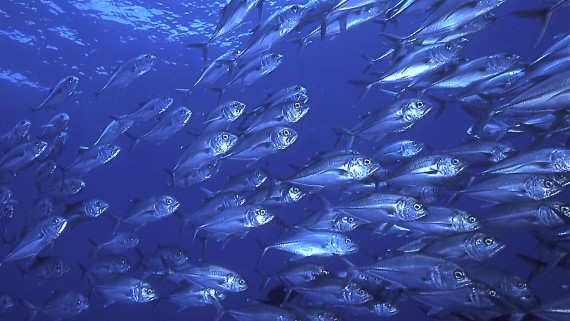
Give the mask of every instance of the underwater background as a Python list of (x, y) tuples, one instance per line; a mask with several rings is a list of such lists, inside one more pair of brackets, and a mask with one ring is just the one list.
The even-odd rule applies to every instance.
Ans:
[[(209, 179), (184, 189), (171, 190), (168, 169), (172, 169), (182, 153), (203, 127), (204, 116), (218, 104), (219, 93), (206, 86), (197, 88), (187, 97), (178, 88), (191, 88), (205, 66), (201, 51), (186, 45), (207, 41), (219, 19), (219, 11), (226, 3), (200, 0), (186, 1), (124, 1), (88, 0), (84, 1), (5, 0), (0, 3), (0, 132), (9, 132), (17, 122), (26, 119), (31, 122), (31, 137), (39, 136), (54, 115), (65, 111), (70, 117), (66, 147), (56, 162), (66, 168), (74, 161), (79, 146), (92, 146), (112, 117), (131, 113), (139, 104), (160, 96), (171, 96), (174, 100), (172, 107), (187, 106), (193, 113), (185, 128), (161, 144), (141, 140), (132, 150), (133, 138), (123, 135), (116, 142), (122, 149), (115, 159), (80, 176), (86, 183), (85, 189), (70, 201), (97, 198), (109, 203), (109, 209), (102, 216), (65, 231), (54, 243), (39, 254), (59, 257), (69, 265), (69, 272), (57, 280), (39, 280), (33, 277), (22, 278), (16, 265), (27, 266), (27, 261), (3, 263), (0, 268), (0, 292), (41, 306), (58, 292), (73, 290), (89, 296), (89, 308), (77, 316), (76, 320), (213, 320), (217, 312), (213, 306), (191, 307), (181, 312), (170, 302), (139, 304), (116, 303), (103, 309), (106, 299), (83, 277), (77, 262), (87, 266), (93, 262), (91, 239), (101, 243), (111, 237), (115, 223), (107, 215), (122, 217), (134, 199), (143, 199), (152, 195), (169, 194), (180, 202), (179, 212), (191, 213), (201, 207), (206, 196), (200, 187), (213, 191), (220, 190), (230, 177), (258, 168), (267, 172), (270, 181), (290, 177), (318, 153), (334, 150), (339, 138), (334, 129), (351, 127), (370, 110), (391, 104), (395, 97), (374, 87), (359, 101), (360, 89), (347, 81), (376, 79), (365, 71), (369, 63), (362, 57), (377, 57), (391, 48), (380, 32), (404, 36), (414, 31), (422, 17), (403, 14), (385, 25), (369, 22), (334, 37), (315, 38), (300, 50), (294, 39), (315, 29), (308, 27), (273, 46), (270, 51), (284, 55), (282, 64), (273, 72), (247, 86), (224, 90), (222, 101), (237, 100), (246, 104), (245, 114), (251, 112), (270, 94), (293, 84), (306, 87), (310, 110), (299, 122), (291, 125), (300, 137), (289, 147), (252, 164), (236, 160), (224, 160), (218, 172)], [(172, 215), (138, 229), (139, 251), (150, 256), (159, 244), (175, 244), (185, 249), (190, 264), (215, 264), (234, 270), (247, 280), (248, 290), (230, 294), (220, 303), (227, 310), (267, 299), (269, 291), (280, 283), (274, 280), (261, 290), (264, 273), (271, 274), (289, 264), (292, 254), (270, 249), (258, 265), (261, 250), (257, 240), (271, 245), (288, 232), (275, 221), (252, 231), (245, 238), (233, 237), (222, 249), (222, 242), (209, 241), (204, 250), (199, 240), (193, 241), (194, 227), (181, 228), (181, 219)], [(510, 0), (492, 11), (498, 19), (485, 29), (468, 37), (459, 56), (471, 59), (505, 51), (518, 55), (522, 63), (531, 63), (554, 43), (554, 36), (570, 31), (570, 10), (566, 7), (554, 13), (542, 41), (534, 46), (540, 21), (514, 16), (512, 11), (548, 6), (553, 2), (530, 0)], [(439, 116), (433, 111), (406, 132), (388, 136), (380, 142), (357, 139), (350, 148), (371, 156), (376, 147), (402, 138), (420, 141), (436, 152), (466, 142), (468, 129), (475, 119), (455, 104), (449, 104)], [(37, 164), (33, 163), (4, 184), (13, 192), (15, 216), (6, 223), (0, 253), (5, 257), (24, 228), (39, 196), (35, 185)], [(493, 233), (506, 244), (506, 248), (483, 264), (492, 267), (507, 270), (525, 279), (533, 267), (517, 257), (517, 252), (539, 258), (539, 244), (530, 232), (505, 230)], [(360, 251), (345, 257), (357, 265), (371, 264), (375, 255), (381, 256), (406, 242), (406, 237), (374, 235), (364, 228), (347, 233), (360, 247)], [(124, 88), (103, 93), (99, 98), (94, 94), (104, 86), (116, 68), (129, 59), (145, 53), (157, 56), (157, 61), (149, 72)], [(570, 271), (555, 267), (549, 274), (539, 276), (528, 284), (542, 303), (569, 296)], [(242, 47), (260, 19), (254, 11), (237, 30), (209, 45), (208, 58), (213, 59), (231, 48)], [(47, 97), (50, 88), (69, 75), (79, 77), (76, 92), (54, 110), (30, 111)], [(308, 195), (297, 203), (274, 209), (273, 213), (290, 228), (303, 218), (322, 208), (317, 199)], [(391, 320), (428, 320), (425, 306), (409, 298), (393, 302), (400, 311)], [(452, 205), (478, 216), (487, 212), (480, 201), (461, 197)], [(26, 320), (30, 312), (17, 300), (15, 306), (0, 317), (6, 320)], [(152, 276), (148, 279), (161, 297), (176, 287), (159, 277)], [(311, 259), (325, 265), (336, 273), (346, 270), (346, 264), (333, 257)], [(334, 205), (352, 198), (345, 193), (326, 189), (320, 193)], [(134, 124), (128, 132), (137, 138), (149, 130), (155, 121), (151, 120)], [(293, 1), (264, 1), (263, 18)], [(524, 151), (530, 143), (531, 135), (508, 137), (508, 142)], [(341, 307), (330, 307), (348, 320), (377, 320), (378, 316), (355, 316)], [(560, 147), (566, 141), (555, 135), (543, 143), (541, 147)], [(389, 58), (374, 64), (374, 70), (380, 73), (391, 67)], [(570, 203), (570, 194), (566, 188), (553, 199)], [(139, 259), (134, 250), (126, 252), (133, 269)], [(129, 276), (142, 277), (144, 267), (127, 272)], [(121, 222), (118, 231), (133, 231), (132, 226)], [(35, 320), (52, 320), (41, 312)], [(405, 92), (404, 98), (416, 97), (414, 92)], [(236, 126), (228, 129), (242, 138)], [(224, 87), (225, 77), (213, 88)], [(394, 90), (389, 84), (382, 89)]]

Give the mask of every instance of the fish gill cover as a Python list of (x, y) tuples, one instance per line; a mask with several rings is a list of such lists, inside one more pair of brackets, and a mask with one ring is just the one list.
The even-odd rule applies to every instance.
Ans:
[(395, 320), (565, 320), (569, 319), (570, 197), (566, 186), (570, 181), (570, 30), (568, 0), (397, 0), (229, 1), (80, 1), (10, 0), (0, 3), (0, 226), (0, 320), (15, 320), (375, 320), (386, 317)]

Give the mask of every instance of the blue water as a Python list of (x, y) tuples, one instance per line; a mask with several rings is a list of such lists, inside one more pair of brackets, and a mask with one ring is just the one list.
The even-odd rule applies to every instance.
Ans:
[[(200, 51), (186, 47), (186, 43), (206, 41), (220, 16), (216, 12), (224, 3), (200, 0), (186, 1), (127, 1), (89, 0), (83, 1), (5, 0), (0, 3), (0, 132), (8, 131), (21, 119), (32, 121), (32, 137), (41, 134), (42, 127), (57, 112), (47, 111), (32, 115), (30, 109), (43, 101), (51, 87), (67, 75), (74, 75), (80, 78), (78, 91), (57, 110), (71, 115), (67, 148), (57, 161), (65, 166), (74, 161), (77, 146), (92, 144), (113, 115), (129, 113), (140, 103), (159, 96), (170, 95), (175, 99), (174, 106), (188, 106), (194, 113), (187, 127), (189, 131), (198, 132), (205, 112), (217, 104), (217, 93), (201, 88), (192, 93), (188, 101), (174, 89), (191, 87), (204, 66)], [(381, 26), (369, 23), (335, 38), (312, 42), (297, 55), (297, 46), (284, 40), (271, 50), (285, 55), (284, 63), (273, 73), (244, 89), (229, 89), (224, 95), (224, 100), (236, 99), (248, 104), (246, 111), (252, 111), (269, 93), (293, 84), (301, 84), (307, 88), (311, 110), (301, 121), (293, 126), (299, 133), (299, 140), (286, 150), (265, 158), (254, 165), (282, 178), (292, 175), (295, 171), (288, 165), (304, 166), (316, 152), (333, 150), (336, 139), (331, 127), (351, 127), (362, 115), (375, 108), (389, 104), (393, 98), (374, 89), (356, 106), (360, 89), (346, 83), (351, 79), (372, 79), (362, 72), (367, 64), (361, 56), (377, 56), (389, 48), (379, 34)], [(110, 204), (109, 213), (121, 217), (129, 207), (131, 199), (170, 192), (167, 184), (169, 178), (163, 169), (173, 167), (182, 153), (181, 148), (193, 140), (192, 136), (182, 132), (160, 145), (142, 141), (133, 151), (128, 151), (132, 141), (122, 136), (117, 143), (124, 148), (117, 158), (83, 176), (88, 186), (77, 199), (101, 198)], [(232, 239), (224, 249), (214, 242), (210, 242), (203, 257), (200, 243), (192, 243), (192, 228), (179, 233), (180, 220), (173, 216), (144, 227), (139, 231), (141, 252), (152, 253), (157, 244), (177, 244), (187, 249), (191, 263), (205, 262), (229, 267), (244, 276), (251, 285), (247, 291), (231, 295), (221, 303), (229, 309), (265, 298), (268, 289), (258, 290), (262, 278), (255, 270), (260, 253), (255, 237), (271, 244), (281, 233), (280, 227), (272, 223), (254, 231), (244, 239)], [(111, 235), (112, 221), (103, 217), (62, 234), (53, 247), (40, 253), (63, 258), (72, 269), (62, 280), (39, 282), (29, 277), (21, 285), (18, 271), (12, 262), (4, 264), (0, 271), (0, 291), (42, 305), (56, 291), (72, 289), (87, 294), (91, 288), (86, 280), (80, 281), (81, 274), (76, 262), (89, 263), (92, 247), (86, 238), (104, 241)], [(527, 63), (533, 61), (553, 43), (553, 36), (570, 30), (568, 8), (555, 13), (542, 43), (533, 49), (538, 22), (514, 17), (508, 12), (543, 5), (535, 0), (511, 0), (493, 12), (500, 18), (487, 29), (470, 37), (461, 55), (471, 58), (502, 52), (516, 53)], [(164, 302), (158, 305), (116, 304), (104, 309), (104, 298), (96, 291), (90, 299), (90, 307), (76, 320), (211, 320), (216, 313), (213, 307), (190, 308), (180, 314), (171, 303)], [(466, 130), (474, 120), (456, 106), (450, 106), (438, 119), (433, 113), (403, 134), (387, 138), (386, 142), (403, 138), (422, 141), (436, 150), (457, 145), (466, 139)], [(159, 59), (150, 72), (124, 89), (104, 94), (99, 101), (93, 93), (102, 88), (115, 68), (125, 61), (142, 53), (152, 53)], [(522, 252), (536, 257), (536, 242), (529, 233), (500, 234), (508, 248), (484, 264), (508, 270), (524, 277), (531, 268), (514, 255)], [(8, 236), (15, 236), (25, 225), (25, 213), (30, 212), (38, 193), (34, 187), (35, 165), (27, 171), (20, 171), (14, 181), (9, 184), (17, 201), (15, 219), (7, 225)], [(543, 303), (569, 294), (570, 273), (556, 268), (551, 274), (540, 277), (530, 284)], [(398, 238), (378, 238), (358, 229), (351, 235), (362, 248), (380, 255), (404, 242)], [(215, 57), (247, 40), (247, 31), (257, 23), (257, 15), (252, 15), (247, 23), (236, 32), (211, 46), (209, 57)], [(307, 197), (299, 203), (276, 211), (277, 216), (291, 226), (305, 216), (309, 210), (319, 210), (319, 204)], [(229, 177), (244, 171), (244, 162), (226, 161), (215, 177), (199, 185), (211, 189), (219, 189)], [(188, 189), (173, 191), (183, 211), (191, 212), (201, 206), (204, 195), (196, 185)], [(396, 303), (401, 312), (391, 320), (423, 320), (427, 318), (414, 300)], [(291, 255), (270, 250), (259, 267), (266, 272), (273, 272), (283, 267)], [(413, 16), (404, 15), (397, 25), (388, 25), (386, 32), (405, 35), (418, 24)], [(18, 304), (9, 314), (0, 317), (9, 320), (24, 320), (28, 312)], [(480, 202), (462, 199), (455, 206), (481, 214)], [(360, 141), (353, 148), (367, 155), (373, 154), (374, 142)], [(371, 258), (362, 251), (347, 258), (358, 264), (370, 264)], [(265, 16), (290, 1), (265, 1)], [(169, 282), (151, 280), (161, 294), (173, 290)], [(334, 259), (319, 259), (338, 273), (344, 267)], [(148, 122), (131, 129), (136, 134), (144, 133), (153, 123)], [(341, 195), (333, 192), (324, 192), (331, 202), (338, 203)], [(345, 320), (373, 320), (377, 318), (356, 317), (344, 313)], [(513, 140), (514, 145), (523, 146), (529, 141), (525, 137)], [(385, 70), (389, 65), (386, 60), (374, 68), (378, 71)], [(567, 189), (557, 199), (570, 202)], [(135, 263), (137, 259), (133, 251), (126, 254)], [(3, 246), (0, 250), (4, 256), (11, 246)], [(545, 146), (554, 146), (558, 141), (546, 141)], [(140, 276), (143, 271), (133, 271), (129, 275)], [(44, 314), (36, 320), (50, 320)]]

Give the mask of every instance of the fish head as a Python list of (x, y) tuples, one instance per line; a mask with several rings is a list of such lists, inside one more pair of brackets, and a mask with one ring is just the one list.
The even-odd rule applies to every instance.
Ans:
[(499, 287), (505, 295), (527, 305), (534, 305), (538, 303), (538, 299), (536, 297), (532, 292), (525, 281), (518, 276), (513, 274), (507, 274), (501, 278), (499, 283)]
[(220, 162), (214, 161), (214, 162), (207, 164), (203, 166), (198, 169), (196, 174), (199, 178), (201, 182), (202, 181), (208, 179), (219, 171), (220, 166)]
[(87, 215), (94, 218), (99, 216), (105, 212), (108, 208), (109, 204), (101, 200), (97, 199), (88, 200), (85, 207)]
[(309, 270), (310, 280), (320, 279), (328, 276), (332, 273), (331, 272), (327, 267), (320, 265), (312, 265)]
[(502, 72), (507, 70), (510, 68), (515, 66), (520, 60), (520, 56), (510, 53), (500, 53), (502, 54), (497, 54), (490, 56), (489, 63), (490, 61), (490, 67), (495, 70)]
[(284, 200), (286, 204), (290, 204), (295, 203), (302, 199), (306, 194), (303, 190), (296, 186), (286, 186), (285, 189)]
[(69, 266), (64, 262), (58, 259), (57, 259), (53, 261), (53, 262), (49, 267), (50, 271), (50, 275), (54, 275), (53, 276), (58, 278), (63, 276), (64, 275), (70, 271)]
[(257, 187), (261, 185), (266, 181), (268, 177), (266, 173), (261, 170), (255, 169), (247, 179), (250, 186)]
[(5, 203), (0, 205), (0, 219), (3, 221), (8, 221), (12, 219), (14, 215), (15, 211), (15, 209), (12, 203)]
[(549, 175), (550, 180), (551, 179), (561, 186), (564, 187), (570, 184), (570, 175), (569, 175), (566, 173), (555, 173), (557, 174), (553, 174)]
[(443, 155), (445, 156), (439, 157), (436, 161), (436, 167), (441, 176), (447, 178), (455, 177), (457, 175), (467, 166), (467, 163), (458, 157), (454, 156), (449, 156)]
[(500, 240), (496, 238), (486, 234), (477, 232), (468, 237), (464, 242), (463, 247), (464, 245), (465, 250), (470, 257), (476, 260), (481, 261), (490, 258), (506, 247), (506, 245)]
[(37, 157), (47, 150), (48, 144), (46, 141), (39, 140), (35, 140), (27, 143), (24, 147), (25, 153), (30, 155), (34, 155), (34, 157)]
[(369, 176), (375, 172), (380, 168), (380, 164), (377, 162), (367, 157), (363, 156), (359, 156), (348, 159), (350, 160), (347, 163), (347, 168), (348, 176), (353, 179), (360, 180), (365, 178)]
[(65, 228), (67, 224), (67, 220), (65, 218), (57, 216), (53, 216), (45, 219), (42, 223), (42, 231), (43, 231), (48, 235), (53, 238), (57, 237), (62, 233)]
[(400, 147), (400, 152), (402, 157), (412, 157), (418, 154), (425, 148), (425, 144), (424, 143), (408, 140), (403, 140)]
[(246, 201), (246, 199), (242, 194), (235, 192), (233, 193), (227, 193), (224, 197), (224, 207), (235, 207), (243, 205)]
[(343, 319), (334, 312), (330, 311), (326, 311), (322, 310), (324, 311), (320, 311), (314, 316), (315, 318), (310, 320), (321, 321), (343, 321), (341, 320)]
[(61, 113), (56, 115), (50, 120), (50, 124), (57, 128), (66, 128), (68, 125), (70, 120), (70, 116), (66, 113)]
[(422, 203), (432, 203), (436, 202), (442, 198), (445, 194), (445, 190), (443, 188), (436, 186), (426, 185), (428, 186), (422, 186), (419, 191), (419, 199), (420, 199)]
[(241, 292), (247, 290), (248, 286), (247, 282), (244, 278), (237, 274), (233, 273), (229, 273), (226, 277), (224, 281), (225, 285), (223, 287), (229, 291), (234, 292)]
[(132, 292), (136, 303), (144, 303), (153, 301), (159, 298), (158, 295), (152, 286), (146, 282), (140, 281), (139, 281), (134, 284)]
[(222, 112), (222, 113), (227, 120), (228, 122), (232, 122), (239, 118), (243, 113), (245, 111), (246, 105), (243, 103), (239, 101), (231, 101), (223, 105)]
[(348, 303), (357, 305), (365, 303), (373, 299), (372, 295), (361, 286), (357, 283), (351, 282), (342, 289), (342, 295), (343, 301)]
[(66, 311), (72, 311), (73, 315), (77, 315), (86, 310), (90, 307), (89, 306), (88, 300), (85, 296), (80, 293), (76, 292), (70, 292), (65, 295), (65, 299), (67, 306)]
[(274, 145), (278, 150), (282, 150), (288, 147), (296, 141), (298, 137), (298, 133), (290, 127), (280, 126), (273, 129), (270, 134), (270, 138)]
[(490, 160), (495, 163), (499, 162), (515, 154), (516, 153), (516, 149), (512, 146), (508, 144), (498, 144), (493, 148), (491, 152), (491, 156)]
[(533, 175), (527, 179), (524, 183), (524, 188), (528, 197), (534, 200), (540, 200), (551, 197), (561, 192), (563, 188), (563, 186), (555, 180), (550, 177), (539, 175)]
[(98, 147), (98, 158), (104, 163), (106, 163), (116, 157), (121, 150), (120, 146), (112, 144), (105, 144)]
[(570, 172), (570, 149), (558, 149), (553, 151), (550, 155), (550, 161), (553, 167), (556, 172)]
[(70, 179), (66, 179), (63, 183), (63, 189), (70, 192), (71, 194), (75, 195), (82, 191), (85, 188), (86, 184), (84, 181), (78, 178), (68, 178)]
[(383, 317), (389, 317), (395, 315), (399, 312), (398, 308), (393, 304), (388, 302), (380, 302), (382, 303), (377, 303), (372, 306), (372, 311), (375, 315)]
[(496, 302), (502, 298), (498, 291), (481, 282), (477, 282), (472, 284), (468, 295), (466, 298), (468, 304), (477, 307), (494, 307)]
[(215, 156), (216, 155), (221, 155), (226, 153), (230, 150), (236, 145), (238, 138), (235, 134), (225, 131), (220, 131), (212, 136), (209, 141), (209, 144)]
[(44, 217), (50, 216), (53, 214), (54, 210), (54, 205), (53, 201), (48, 198), (42, 198), (38, 200), (34, 206), (34, 210), (39, 216)]
[(460, 232), (469, 232), (474, 231), (480, 229), (481, 225), (477, 217), (473, 216), (467, 212), (462, 210), (454, 210), (451, 217), (450, 216), (450, 221), (453, 231)]
[(396, 215), (400, 220), (405, 221), (412, 221), (420, 219), (425, 216), (429, 213), (427, 209), (419, 202), (415, 199), (411, 197), (404, 197), (397, 201), (396, 208)]
[(451, 41), (436, 47), (431, 51), (431, 55), (434, 60), (439, 64), (443, 64), (451, 62), (455, 60), (460, 63), (461, 63), (457, 57), (458, 53), (463, 48), (463, 44), (468, 39), (462, 38), (457, 40)]
[(248, 210), (247, 214), (248, 220), (250, 226), (260, 226), (269, 223), (274, 217), (267, 209), (260, 207), (252, 207), (252, 208)]
[(421, 119), (426, 116), (433, 107), (432, 104), (422, 99), (407, 99), (402, 101), (401, 110), (403, 119), (409, 123), (413, 123)]
[(548, 202), (540, 206), (537, 212), (537, 215), (541, 223), (546, 226), (550, 226), (554, 227), (559, 225), (564, 222), (570, 220), (570, 206), (566, 204), (559, 202), (553, 201), (555, 202)]
[(282, 110), (286, 120), (290, 123), (295, 123), (299, 121), (300, 119), (304, 117), (309, 110), (309, 106), (307, 104), (299, 102), (290, 102), (288, 103), (283, 105), (283, 109)]
[(303, 16), (307, 11), (307, 6), (295, 4), (287, 6), (281, 10), (278, 20), (280, 25), (281, 35), (285, 35), (297, 26)]
[(360, 223), (359, 219), (352, 216), (344, 213), (339, 213), (333, 220), (333, 225), (336, 229), (337, 231), (342, 232), (346, 232), (351, 231), (358, 227)]
[(170, 196), (166, 195), (161, 195), (155, 203), (155, 208), (157, 212), (160, 216), (165, 216), (169, 215), (173, 213), (179, 208), (180, 204), (176, 199)]
[(122, 240), (123, 244), (130, 248), (132, 248), (136, 246), (140, 241), (139, 236), (133, 233), (125, 233), (123, 236)]
[(175, 247), (170, 249), (166, 255), (166, 258), (168, 262), (174, 266), (180, 266), (186, 263), (187, 262), (189, 258), (187, 253), (183, 248), (177, 247)]
[(436, 264), (431, 270), (430, 273), (431, 280), (433, 285), (440, 290), (454, 290), (466, 286), (472, 282), (467, 276), (464, 270), (456, 264), (447, 260), (446, 262)]
[(170, 97), (168, 96), (164, 96), (156, 99), (153, 108), (154, 109), (158, 112), (156, 113), (161, 113), (165, 111), (172, 105), (174, 100)]
[(175, 110), (174, 110), (172, 114), (172, 118), (173, 124), (179, 127), (182, 127), (186, 125), (190, 118), (191, 118), (192, 114), (191, 110), (186, 107), (180, 107)]
[(473, 125), (467, 130), (467, 134), (471, 136), (473, 139), (480, 140), (484, 140), (497, 141), (504, 137), (508, 132), (509, 129), (507, 125), (497, 120), (491, 120), (480, 126), (478, 125)]
[(334, 233), (332, 237), (331, 242), (331, 246), (334, 254), (341, 255), (345, 255), (354, 253), (358, 251), (359, 247), (351, 238), (342, 234), (338, 234)]
[(156, 62), (157, 61), (157, 57), (151, 54), (142, 54), (135, 58), (135, 73), (139, 75), (142, 75), (149, 71)]
[(114, 272), (118, 273), (123, 274), (130, 270), (131, 266), (129, 259), (123, 256), (117, 256), (112, 260), (113, 268)]
[(283, 55), (275, 53), (271, 53), (266, 55), (261, 59), (261, 64), (269, 71), (271, 71), (278, 67), (281, 63), (284, 57)]
[(0, 312), (4, 313), (8, 311), (14, 307), (15, 303), (15, 302), (14, 298), (11, 295), (5, 294), (1, 295), (0, 296)]
[(19, 122), (18, 122), (12, 131), (12, 135), (19, 138), (25, 138), (29, 135), (31, 127), (31, 122), (27, 120), (23, 120)]
[(70, 94), (74, 92), (78, 85), (79, 79), (78, 77), (72, 76), (68, 76), (61, 81), (61, 87), (63, 91)]

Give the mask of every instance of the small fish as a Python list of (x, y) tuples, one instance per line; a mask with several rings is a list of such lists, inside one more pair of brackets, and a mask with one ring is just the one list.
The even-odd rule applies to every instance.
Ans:
[(58, 279), (62, 277), (69, 272), (70, 268), (65, 262), (60, 259), (56, 257), (47, 256), (43, 257), (36, 256), (31, 265), (26, 269), (18, 267), (20, 271), (21, 275), (23, 281), (26, 276), (30, 275), (38, 279), (49, 280), (54, 279)]
[(43, 132), (39, 137), (39, 139), (46, 140), (50, 140), (54, 138), (63, 131), (67, 131), (69, 126), (70, 120), (70, 116), (66, 113), (61, 113), (56, 115), (51, 118), (49, 123), (41, 126), (45, 128)]
[(105, 308), (116, 302), (127, 303), (147, 303), (158, 299), (159, 297), (154, 288), (147, 282), (134, 278), (120, 275), (122, 276), (117, 276), (101, 284), (95, 286), (96, 289), (105, 297), (107, 301), (104, 305)]
[(117, 156), (121, 150), (120, 146), (111, 144), (104, 145), (100, 145), (90, 148), (86, 150), (80, 150), (79, 154), (68, 168), (67, 170), (77, 173), (87, 173), (95, 168), (107, 163)]
[(560, 148), (546, 148), (524, 152), (504, 160), (482, 172), (482, 174), (513, 174), (517, 173), (524, 174), (540, 174), (563, 173), (570, 173), (570, 149)]
[(187, 265), (170, 272), (168, 276), (207, 288), (212, 288), (223, 293), (227, 292), (231, 292), (235, 293), (247, 290), (248, 286), (248, 282), (239, 274), (227, 268), (220, 266), (208, 264), (195, 266)]
[(36, 159), (43, 153), (46, 151), (48, 144), (47, 142), (40, 140), (34, 140), (14, 147), (5, 153), (0, 156), (0, 173), (13, 171), (15, 172), (19, 170), (27, 167)]
[(98, 252), (102, 250), (106, 250), (116, 254), (126, 251), (133, 248), (137, 246), (140, 240), (138, 236), (134, 233), (130, 232), (120, 232), (116, 234), (111, 238), (107, 241), (102, 243), (98, 243), (89, 238), (91, 244), (95, 246), (95, 247), (91, 255), (95, 256)]
[(388, 183), (400, 185), (435, 184), (440, 184), (455, 179), (465, 168), (468, 164), (460, 158), (444, 154), (434, 154), (429, 156), (419, 157), (411, 160), (407, 163), (390, 174), (386, 180)]
[(135, 111), (129, 114), (119, 117), (131, 120), (136, 122), (140, 122), (147, 121), (153, 118), (158, 116), (162, 113), (166, 111), (173, 103), (173, 98), (166, 96), (162, 97), (158, 97), (140, 105)]
[(163, 298), (178, 306), (177, 313), (179, 313), (191, 307), (198, 307), (202, 306), (213, 305), (217, 307), (220, 306), (220, 301), (224, 300), (227, 296), (223, 293), (213, 288), (207, 288), (191, 285), (186, 285), (174, 291), (165, 297)]
[(44, 305), (40, 307), (36, 307), (26, 300), (22, 300), (22, 302), (26, 308), (30, 313), (30, 320), (32, 320), (38, 312), (51, 316), (56, 320), (60, 320), (74, 318), (89, 308), (88, 299), (80, 293), (75, 291), (67, 291), (62, 293), (57, 293)]
[(243, 113), (246, 107), (244, 103), (237, 101), (229, 101), (220, 104), (214, 108), (209, 111), (204, 121), (206, 125), (202, 131), (202, 134), (212, 132), (223, 130), (227, 130), (231, 124), (239, 118)]
[(298, 136), (297, 132), (290, 127), (282, 126), (278, 126), (256, 132), (243, 140), (229, 153), (223, 156), (226, 158), (240, 160), (255, 161), (289, 147), (297, 140)]
[(184, 127), (190, 119), (192, 112), (188, 108), (184, 107), (179, 107), (172, 110), (155, 124), (149, 131), (136, 140), (141, 140), (154, 141), (160, 143), (165, 141), (184, 128)]
[(48, 96), (39, 106), (32, 108), (32, 112), (36, 112), (40, 110), (49, 109), (53, 110), (71, 96), (75, 91), (78, 85), (79, 81), (77, 77), (73, 76), (69, 76), (59, 81), (57, 85), (51, 89)]
[(124, 256), (116, 254), (110, 254), (112, 255), (98, 256), (94, 263), (87, 267), (84, 267), (79, 261), (78, 264), (82, 273), (81, 279), (87, 276), (91, 283), (99, 283), (119, 275), (123, 275), (131, 269), (131, 264), (128, 258)]
[(67, 224), (67, 220), (62, 217), (55, 216), (51, 217), (48, 217), (29, 229), (21, 238), (17, 243), (13, 250), (0, 262), (0, 265), (5, 262), (15, 261), (27, 258), (33, 258), (37, 256), (37, 254), (50, 245), (58, 238), (65, 228)]
[(31, 121), (26, 120), (22, 120), (16, 124), (12, 130), (1, 135), (0, 136), (0, 152), (4, 153), (14, 147), (26, 142), (30, 140)]
[(124, 221), (129, 224), (136, 226), (137, 230), (148, 223), (156, 221), (166, 217), (174, 213), (179, 208), (180, 204), (177, 200), (170, 196), (166, 195), (155, 195), (157, 196), (152, 196), (145, 199), (136, 199), (132, 200), (132, 206), (128, 209), (126, 214), (121, 218), (117, 218), (117, 224)]
[(347, 281), (343, 279), (332, 277), (328, 277), (326, 278), (318, 279), (302, 285), (291, 287), (290, 290), (293, 290), (309, 298), (313, 301), (319, 304), (330, 305), (361, 305), (373, 299), (372, 295), (369, 293), (362, 287), (356, 283)]
[(102, 89), (95, 93), (99, 97), (105, 91), (124, 88), (134, 81), (148, 72), (156, 62), (157, 58), (150, 54), (142, 54), (129, 60), (115, 70), (111, 77)]

